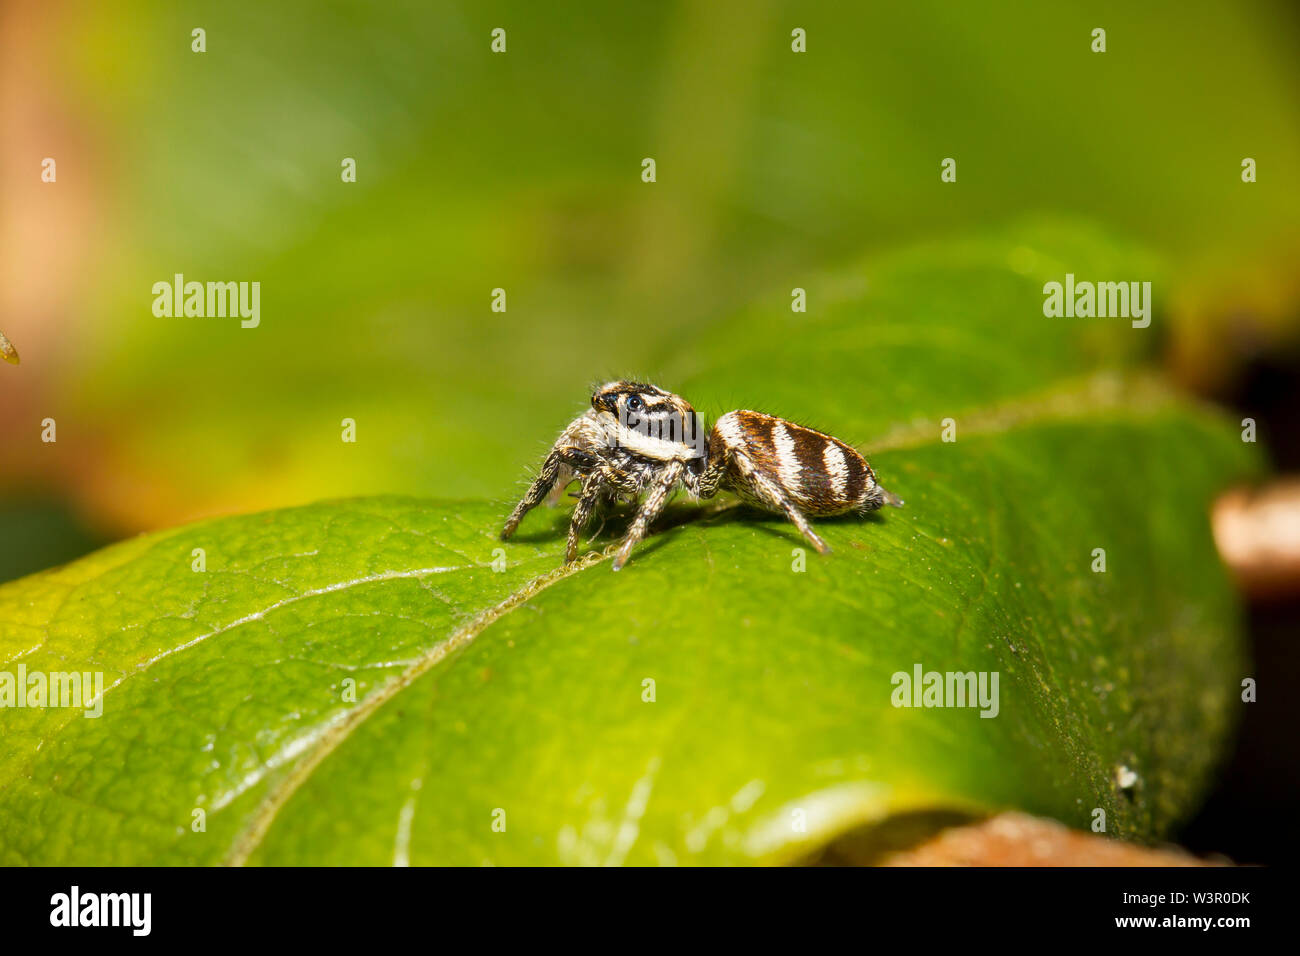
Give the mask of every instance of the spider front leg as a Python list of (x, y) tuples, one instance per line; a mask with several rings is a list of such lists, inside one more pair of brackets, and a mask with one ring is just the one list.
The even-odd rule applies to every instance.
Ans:
[(773, 510), (784, 513), (814, 549), (823, 554), (831, 553), (831, 548), (816, 533), (807, 519), (778, 483), (759, 470), (743, 451), (733, 449), (730, 454), (736, 472), (744, 482), (739, 488), (733, 480), (733, 488), (743, 497), (750, 496)]
[(587, 474), (583, 481), (578, 500), (571, 518), (566, 548), (565, 563), (570, 563), (576, 559), (580, 534), (588, 522), (593, 512), (601, 500), (606, 488), (605, 477), (598, 469)]
[(501, 540), (508, 540), (513, 534), (524, 516), (544, 500), (555, 484), (564, 476), (566, 485), (569, 476), (575, 469), (588, 470), (597, 460), (589, 453), (573, 447), (554, 448), (543, 464), (537, 477), (525, 495), (510, 514), (501, 533)]
[(649, 487), (642, 504), (620, 547), (613, 563), (613, 570), (618, 571), (625, 565), (636, 545), (644, 538), (652, 523), (664, 509), (674, 489), (685, 473), (685, 466), (680, 462), (674, 461), (664, 467), (661, 473)]

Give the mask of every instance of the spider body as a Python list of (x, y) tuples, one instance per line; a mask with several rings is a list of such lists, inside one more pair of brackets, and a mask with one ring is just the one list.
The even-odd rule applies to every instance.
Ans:
[(683, 398), (650, 384), (619, 381), (600, 386), (592, 396), (591, 409), (568, 426), (553, 446), (530, 489), (509, 516), (501, 535), (504, 541), (513, 534), (523, 516), (556, 488), (564, 488), (577, 477), (582, 482), (569, 530), (565, 561), (576, 559), (580, 533), (596, 510), (619, 500), (642, 501), (613, 564), (619, 570), (679, 487), (695, 498), (710, 498), (720, 490), (729, 490), (754, 507), (786, 515), (819, 553), (831, 550), (809, 525), (806, 515), (823, 516), (872, 511), (887, 503), (900, 508), (903, 502), (882, 488), (866, 461), (855, 449), (831, 436), (760, 412), (741, 410), (722, 415), (707, 434), (693, 408)]
[(893, 497), (876, 483), (874, 473), (857, 450), (830, 435), (760, 412), (742, 410), (727, 413), (717, 420), (711, 433), (710, 447), (726, 453), (726, 479), (723, 485), (751, 504), (772, 510), (774, 501), (756, 494), (766, 482), (779, 487), (792, 504), (808, 515), (831, 516), (855, 512), (865, 513), (876, 509)]

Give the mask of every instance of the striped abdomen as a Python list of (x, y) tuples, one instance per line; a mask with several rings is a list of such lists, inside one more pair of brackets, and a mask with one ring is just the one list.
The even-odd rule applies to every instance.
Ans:
[(893, 497), (876, 483), (874, 474), (868, 464), (854, 448), (829, 435), (759, 412), (740, 410), (725, 414), (715, 422), (711, 438), (711, 454), (726, 451), (729, 486), (749, 502), (771, 509), (772, 502), (759, 499), (750, 491), (745, 470), (752, 469), (780, 487), (803, 511), (811, 515), (828, 515), (875, 510)]

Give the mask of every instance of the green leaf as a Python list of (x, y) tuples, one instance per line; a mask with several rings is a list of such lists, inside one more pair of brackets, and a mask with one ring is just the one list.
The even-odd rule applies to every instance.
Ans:
[[(795, 861), (852, 832), (911, 814), (973, 814), (1014, 807), (1088, 829), (1103, 808), (1110, 835), (1156, 840), (1195, 805), (1231, 726), (1242, 667), (1234, 598), (1213, 550), (1206, 509), (1216, 491), (1257, 466), (1233, 429), (1214, 413), (1181, 399), (1140, 367), (1152, 330), (1113, 319), (1048, 319), (1042, 315), (1043, 276), (1146, 277), (1157, 267), (1108, 239), (1031, 230), (980, 241), (917, 248), (810, 285), (810, 313), (755, 309), (665, 347), (666, 379), (708, 413), (753, 406), (803, 420), (862, 444), (885, 485), (908, 501), (901, 512), (816, 522), (834, 554), (809, 553), (790, 524), (727, 503), (680, 503), (620, 574), (610, 574), (607, 548), (623, 525), (613, 517), (588, 558), (561, 567), (566, 509), (534, 512), (508, 545), (495, 540), (509, 501), (444, 501), (379, 496), (213, 520), (127, 541), (61, 568), (0, 586), (0, 671), (102, 671), (102, 717), (52, 707), (0, 710), (0, 863), (730, 863)], [(998, 672), (997, 716), (971, 708), (894, 707), (895, 674), (923, 671)], [(551, 397), (557, 430), (582, 395)], [(519, 465), (543, 435), (519, 435)], [(954, 421), (957, 441), (940, 440), (945, 418)]]

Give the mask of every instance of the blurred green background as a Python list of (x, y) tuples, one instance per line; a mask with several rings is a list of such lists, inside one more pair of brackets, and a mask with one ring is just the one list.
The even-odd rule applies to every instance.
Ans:
[[(1148, 249), (1162, 263), (1150, 355), (1186, 387), (1222, 399), (1248, 393), (1253, 368), (1294, 352), (1300, 317), (1300, 16), (1294, 3), (789, 3), (731, 0), (647, 4), (336, 2), (86, 3), (18, 1), (0, 6), (0, 242), (0, 325), (23, 355), (20, 367), (0, 366), (0, 581), (55, 564), (114, 538), (203, 516), (358, 494), (404, 492), (508, 501), (595, 380), (623, 374), (674, 381), (690, 375), (692, 343), (751, 302), (788, 302), (792, 287), (808, 289), (810, 313), (836, 296), (847, 265), (919, 241), (984, 234), (1018, 221), (1083, 223)], [(261, 327), (242, 330), (237, 319), (155, 318), (151, 286), (180, 272), (190, 279), (261, 282)], [(816, 369), (790, 367), (776, 390), (816, 382)], [(1295, 391), (1294, 358), (1280, 361), (1282, 388)], [(1242, 158), (1258, 161), (1258, 183), (1241, 182)], [(40, 182), (42, 158), (57, 160), (57, 183)], [(944, 157), (957, 159), (957, 183), (939, 181)], [(490, 31), (507, 30), (507, 53), (490, 52)], [(341, 419), (356, 420), (357, 443), (340, 442)], [(657, 183), (641, 182), (642, 158), (657, 160)], [(40, 441), (44, 418), (57, 420), (57, 443)], [(343, 158), (356, 158), (357, 182), (340, 180)], [(807, 53), (791, 52), (792, 29), (806, 30)], [(206, 30), (206, 53), (191, 52), (192, 29)], [(508, 311), (489, 309), (496, 287), (506, 289)], [(1106, 29), (1106, 53), (1090, 51), (1096, 27)]]
[[(10, 3), (4, 11), (4, 328), (24, 357), (20, 368), (0, 367), (4, 575), (38, 568), (96, 541), (202, 516), (375, 491), (508, 498), (594, 380), (616, 374), (657, 375), (688, 367), (692, 340), (729, 311), (806, 287), (814, 313), (836, 266), (921, 238), (974, 233), (1035, 213), (1089, 220), (1160, 253), (1172, 270), (1156, 301), (1166, 333), (1151, 338), (1180, 379), (1212, 388), (1229, 378), (1237, 345), (1283, 342), (1294, 326), (1300, 234), (1300, 71), (1293, 4), (744, 3)], [(190, 279), (261, 281), (261, 327), (243, 330), (234, 319), (154, 318), (151, 285), (180, 271)], [(57, 184), (39, 182), (42, 157), (57, 158)], [(957, 159), (958, 182), (940, 183), (942, 158)], [(1240, 161), (1256, 158), (1259, 182), (1241, 183)], [(57, 420), (58, 443), (41, 443), (39, 422)], [(357, 420), (357, 444), (340, 442), (342, 418)], [(641, 159), (656, 158), (658, 182), (641, 182)], [(341, 182), (342, 158), (357, 159), (357, 183)], [(507, 30), (507, 53), (489, 51), (494, 27)], [(808, 53), (790, 52), (793, 28), (806, 30)], [(1107, 52), (1091, 53), (1093, 27), (1107, 30)], [(506, 289), (508, 312), (489, 310), (495, 287)], [(206, 53), (191, 52), (192, 28), (206, 29)]]

